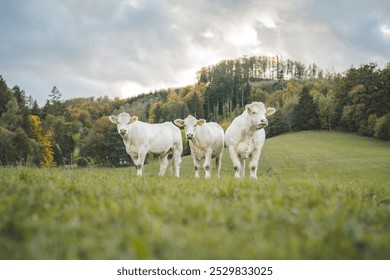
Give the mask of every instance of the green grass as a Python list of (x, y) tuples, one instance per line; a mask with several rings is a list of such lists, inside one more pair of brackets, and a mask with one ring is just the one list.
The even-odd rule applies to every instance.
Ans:
[(154, 162), (145, 166), (143, 178), (135, 177), (135, 168), (105, 169), (91, 168), (70, 170), (56, 169), (0, 168), (0, 259), (390, 259), (390, 144), (372, 139), (349, 134), (330, 132), (303, 132), (283, 135), (267, 139), (260, 163), (258, 180), (234, 180), (232, 166), (227, 150), (224, 155), (221, 180), (194, 180), (192, 161), (189, 157), (184, 157), (180, 180), (174, 178), (170, 170), (164, 178), (157, 177), (158, 163)]

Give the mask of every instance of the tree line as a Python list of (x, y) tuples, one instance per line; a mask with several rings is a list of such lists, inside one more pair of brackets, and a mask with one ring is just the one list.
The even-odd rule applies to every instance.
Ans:
[[(102, 97), (79, 98), (63, 100), (61, 92), (56, 86), (53, 87), (44, 106), (40, 108), (36, 101), (17, 86), (9, 88), (4, 78), (0, 75), (0, 165), (53, 166), (83, 165), (112, 166), (127, 165), (131, 163), (115, 127), (108, 120), (108, 115), (126, 112), (138, 116), (140, 120), (155, 123), (184, 118), (189, 114), (211, 121), (218, 121), (225, 129), (236, 116), (242, 113), (245, 104), (255, 101), (261, 101), (278, 109), (270, 119), (270, 123), (267, 129), (267, 138), (290, 131), (313, 130), (338, 130), (357, 133), (390, 141), (390, 63), (382, 70), (374, 63), (353, 67), (343, 73), (335, 74), (325, 73), (314, 64), (306, 66), (299, 62), (288, 60), (284, 60), (280, 57), (243, 57), (238, 59), (225, 61), (199, 70), (196, 83), (182, 88), (164, 89), (125, 99)], [(184, 155), (189, 153), (188, 144), (184, 143)]]

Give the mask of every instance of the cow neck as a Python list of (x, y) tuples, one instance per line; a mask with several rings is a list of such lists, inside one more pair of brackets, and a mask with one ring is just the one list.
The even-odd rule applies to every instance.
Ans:
[(193, 144), (197, 146), (199, 144), (199, 140), (195, 137), (194, 137), (188, 141), (192, 141)]
[(250, 127), (246, 127), (245, 130), (245, 134), (249, 136), (250, 137), (252, 137), (257, 130), (252, 128), (254, 127), (252, 126), (248, 126)]
[(121, 136), (124, 141), (128, 141), (129, 139), (128, 134), (124, 136), (121, 135)]
[(130, 136), (132, 128), (133, 125), (129, 124), (128, 127), (128, 131), (127, 135), (126, 135), (123, 137), (122, 137), (124, 141), (128, 141), (130, 143), (131, 136), (130, 138)]
[(246, 111), (243, 112), (245, 120), (244, 123), (245, 124), (242, 128), (243, 132), (250, 137), (254, 135), (254, 134), (257, 130), (251, 125), (251, 121), (250, 117)]

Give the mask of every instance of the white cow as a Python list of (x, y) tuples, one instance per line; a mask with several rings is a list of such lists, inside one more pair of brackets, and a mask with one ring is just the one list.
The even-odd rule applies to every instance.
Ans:
[(185, 120), (177, 119), (173, 122), (179, 127), (184, 127), (185, 135), (189, 142), (192, 156), (195, 168), (195, 178), (199, 178), (199, 170), (200, 160), (204, 159), (205, 178), (207, 179), (211, 177), (211, 159), (216, 157), (216, 165), (218, 178), (220, 178), (221, 161), (224, 147), (224, 132), (222, 128), (219, 124), (212, 122), (207, 122), (203, 119), (198, 120), (190, 114)]
[(158, 156), (160, 161), (160, 166), (159, 177), (164, 175), (168, 165), (168, 155), (171, 151), (173, 154), (174, 176), (179, 177), (180, 166), (181, 162), (181, 156), (183, 148), (180, 129), (177, 128), (173, 123), (167, 122), (159, 124), (150, 124), (138, 121), (138, 117), (134, 116), (130, 117), (129, 113), (121, 113), (117, 116), (113, 115), (109, 116), (110, 121), (117, 125), (118, 132), (122, 138), (126, 148), (126, 150), (132, 159), (137, 169), (137, 175), (141, 177), (145, 158), (148, 153), (151, 153)]
[(265, 140), (265, 132), (263, 128), (268, 125), (268, 121), (266, 117), (272, 115), (275, 111), (273, 107), (265, 108), (264, 104), (260, 102), (253, 102), (245, 106), (245, 111), (240, 116), (236, 117), (227, 129), (225, 135), (225, 143), (228, 148), (235, 172), (235, 178), (243, 178), (245, 175), (245, 159), (250, 158), (249, 166), (250, 170), (250, 178), (257, 179), (257, 173), (258, 163), (263, 145)]

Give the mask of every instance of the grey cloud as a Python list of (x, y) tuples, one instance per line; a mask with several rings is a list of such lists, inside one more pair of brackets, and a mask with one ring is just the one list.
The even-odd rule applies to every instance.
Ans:
[[(375, 57), (379, 57), (383, 60), (387, 59), (390, 55), (390, 40), (383, 38), (380, 29), (382, 25), (390, 26), (390, 2), (377, 0), (369, 1), (346, 1), (348, 0), (336, 1), (317, 1), (313, 2), (309, 9), (310, 21), (326, 26), (331, 34), (333, 34), (335, 40), (344, 43), (346, 50), (345, 55), (347, 61), (360, 63), (367, 63), (371, 59)], [(351, 57), (352, 53), (356, 57)]]
[[(343, 71), (352, 64), (366, 63), (376, 59), (383, 64), (389, 56), (390, 41), (379, 32), (382, 24), (390, 25), (390, 4), (386, 0), (358, 1), (317, 1), (303, 0), (285, 1), (245, 0), (213, 1), (205, 0), (193, 1), (129, 0), (117, 1), (91, 0), (79, 1), (75, 0), (53, 1), (46, 0), (20, 1), (7, 0), (0, 3), (0, 72), (10, 84), (17, 84), (42, 103), (47, 97), (53, 85), (57, 85), (65, 98), (108, 94), (119, 97), (118, 84), (125, 82), (135, 83), (145, 88), (184, 85), (182, 74), (189, 71), (197, 71), (196, 67), (206, 66), (222, 59), (234, 58), (240, 55), (282, 55), (308, 64), (314, 62), (321, 67)], [(257, 45), (236, 44), (228, 39), (231, 32), (240, 33), (245, 26), (250, 26), (257, 34)], [(270, 28), (263, 20), (268, 17), (276, 25)]]

